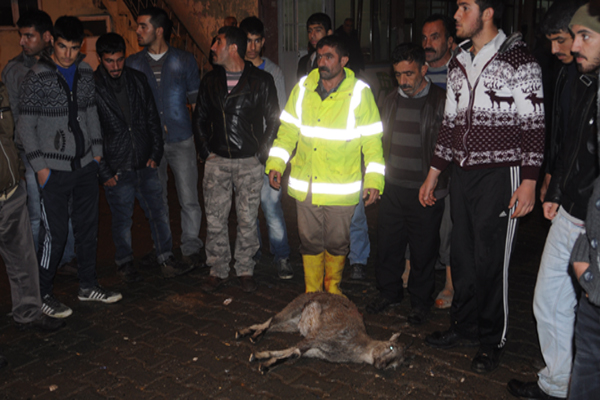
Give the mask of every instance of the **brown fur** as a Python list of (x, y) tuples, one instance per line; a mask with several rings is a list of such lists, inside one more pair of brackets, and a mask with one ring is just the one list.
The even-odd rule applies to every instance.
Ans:
[(250, 361), (261, 360), (259, 370), (264, 374), (273, 366), (291, 359), (302, 357), (318, 358), (334, 362), (369, 363), (380, 369), (396, 367), (403, 361), (404, 349), (396, 343), (399, 333), (392, 336), (389, 341), (381, 341), (373, 340), (367, 335), (362, 316), (354, 304), (343, 296), (326, 293), (304, 293), (296, 298), (279, 313), (262, 324), (256, 324), (236, 332), (236, 339), (250, 335), (250, 341), (255, 343), (268, 331), (298, 333), (305, 337), (296, 346), (280, 351), (254, 352), (250, 357)]

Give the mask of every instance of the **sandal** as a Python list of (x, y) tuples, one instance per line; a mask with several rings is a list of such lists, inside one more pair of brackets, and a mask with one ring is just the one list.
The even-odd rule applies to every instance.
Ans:
[(435, 307), (439, 309), (446, 309), (451, 307), (454, 291), (446, 288), (444, 288), (438, 295), (435, 301)]

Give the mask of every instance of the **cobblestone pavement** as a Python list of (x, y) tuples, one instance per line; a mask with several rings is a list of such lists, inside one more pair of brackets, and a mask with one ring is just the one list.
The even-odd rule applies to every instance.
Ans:
[[(290, 281), (279, 281), (269, 253), (264, 220), (260, 215), (263, 231), (263, 256), (255, 271), (260, 288), (253, 294), (245, 294), (233, 276), (219, 292), (209, 295), (199, 290), (199, 280), (209, 272), (205, 268), (171, 280), (163, 280), (158, 267), (142, 268), (143, 282), (127, 286), (118, 279), (112, 259), (114, 252), (110, 234), (110, 214), (105, 200), (101, 198), (98, 262), (98, 274), (101, 285), (122, 291), (124, 300), (112, 305), (82, 303), (77, 300), (77, 278), (56, 276), (55, 295), (74, 310), (66, 328), (51, 334), (17, 331), (10, 316), (10, 294), (3, 264), (0, 273), (0, 351), (11, 363), (0, 372), (0, 399), (246, 399), (307, 399), (320, 398), (343, 399), (509, 399), (505, 384), (511, 378), (534, 380), (536, 372), (542, 365), (531, 308), (536, 274), (548, 226), (543, 220), (539, 207), (521, 222), (510, 274), (510, 326), (507, 348), (500, 368), (491, 374), (480, 375), (470, 371), (470, 362), (477, 349), (434, 350), (424, 344), (424, 337), (432, 331), (447, 329), (450, 312), (435, 310), (429, 322), (414, 328), (406, 322), (410, 302), (406, 298), (401, 305), (379, 315), (363, 314), (367, 330), (374, 339), (388, 339), (394, 332), (401, 331), (400, 341), (410, 345), (404, 365), (395, 370), (380, 371), (369, 365), (335, 364), (313, 359), (301, 359), (276, 367), (264, 377), (247, 358), (256, 349), (283, 349), (299, 341), (300, 336), (280, 333), (267, 334), (255, 347), (248, 340), (234, 341), (236, 328), (266, 320), (304, 290), (293, 201), (286, 194), (284, 205), (293, 252), (291, 260), (297, 275)], [(344, 279), (342, 290), (363, 311), (370, 297), (376, 293), (373, 270), (375, 250), (377, 206), (368, 209), (372, 248), (367, 282), (354, 283)], [(149, 229), (140, 208), (136, 208), (133, 236), (137, 262), (152, 248)], [(170, 186), (172, 227), (179, 226), (178, 206)], [(444, 272), (436, 272), (438, 289), (443, 287)], [(233, 239), (235, 233), (233, 215), (230, 230)], [(180, 231), (174, 228), (175, 243), (179, 240)]]

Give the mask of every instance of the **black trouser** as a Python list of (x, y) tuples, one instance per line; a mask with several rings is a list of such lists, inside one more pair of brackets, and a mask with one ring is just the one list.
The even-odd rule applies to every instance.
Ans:
[(379, 205), (378, 224), (378, 261), (376, 267), (376, 274), (377, 286), (382, 296), (393, 301), (400, 301), (403, 297), (402, 275), (405, 268), (405, 252), (408, 244), (410, 248), (411, 270), (408, 285), (412, 307), (430, 308), (434, 302), (435, 278), (434, 274), (439, 245), (439, 230), (444, 209), (444, 200), (437, 201), (433, 207), (423, 207), (418, 200), (419, 189), (408, 189), (387, 183)]
[(577, 314), (577, 318), (575, 330), (575, 344), (576, 348), (570, 387), (569, 394), (569, 399), (592, 399), (597, 397), (600, 389), (600, 307), (590, 303), (584, 292), (580, 299)]
[(451, 191), (452, 200), (451, 207), (453, 226), (451, 259), (452, 277), (455, 291), (451, 311), (454, 325), (459, 332), (470, 335), (477, 334), (482, 345), (504, 346), (508, 322), (508, 269), (514, 236), (517, 228), (517, 220), (509, 218), (513, 211), (508, 208), (512, 194), (520, 184), (520, 167), (505, 167), (465, 171), (458, 167), (453, 169)]
[(38, 252), (38, 257), (40, 269), (40, 289), (42, 297), (52, 293), (54, 277), (62, 257), (68, 233), (69, 209), (69, 199), (72, 198), (71, 218), (73, 227), (78, 265), (78, 274), (81, 288), (89, 288), (97, 285), (96, 270), (97, 237), (98, 225), (98, 199), (99, 191), (97, 175), (99, 165), (93, 161), (79, 170), (73, 171), (64, 171), (52, 170), (49, 179), (41, 191), (41, 211), (42, 223), (40, 229), (40, 246)]

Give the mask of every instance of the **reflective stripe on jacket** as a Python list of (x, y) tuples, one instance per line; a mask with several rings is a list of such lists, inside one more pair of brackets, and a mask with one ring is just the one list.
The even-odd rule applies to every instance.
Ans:
[(382, 147), (382, 125), (378, 109), (369, 86), (356, 78), (351, 70), (345, 68), (346, 77), (336, 91), (323, 100), (315, 90), (320, 78), (318, 69), (314, 70), (306, 77), (302, 78), (294, 88), (281, 117), (281, 125), (276, 139), (271, 149), (266, 166), (266, 171), (274, 170), (283, 173), (294, 148), (297, 152), (291, 162), (291, 170), (288, 188), (289, 195), (300, 201), (305, 201), (312, 180), (312, 203), (318, 205), (355, 205), (360, 201), (362, 176), (361, 151), (366, 165), (364, 187), (377, 189), (382, 193), (384, 186), (384, 163)]

